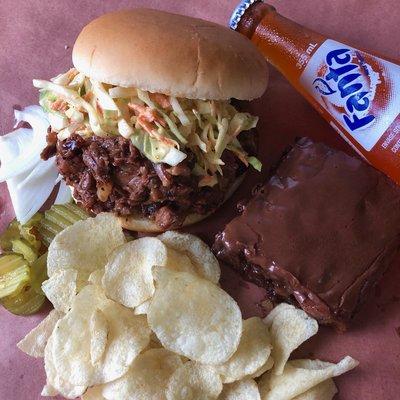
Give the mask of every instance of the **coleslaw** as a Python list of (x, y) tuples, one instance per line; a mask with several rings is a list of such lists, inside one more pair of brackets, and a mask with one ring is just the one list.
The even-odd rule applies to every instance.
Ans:
[(200, 177), (199, 185), (212, 186), (218, 182), (217, 176), (222, 174), (222, 154), (227, 149), (233, 152), (246, 166), (251, 165), (258, 170), (262, 168), (259, 160), (245, 152), (237, 138), (241, 132), (257, 127), (258, 118), (247, 113), (239, 112), (227, 101), (193, 100), (169, 96), (159, 93), (152, 93), (137, 89), (110, 85), (93, 80), (73, 68), (49, 81), (41, 80), (33, 80), (34, 86), (40, 90), (40, 104), (47, 114), (52, 130), (57, 133), (58, 140), (64, 140), (74, 133), (86, 137), (94, 135), (103, 136), (120, 135), (132, 141), (133, 145), (147, 158), (155, 163), (165, 163), (171, 166), (175, 166), (185, 159), (189, 150), (196, 158), (194, 173)]

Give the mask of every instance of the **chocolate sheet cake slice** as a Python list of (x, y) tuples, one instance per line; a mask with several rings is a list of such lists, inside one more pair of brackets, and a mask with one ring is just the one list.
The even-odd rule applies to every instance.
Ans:
[(282, 158), (274, 176), (263, 186), (259, 188), (239, 216), (234, 219), (215, 237), (214, 250), (218, 257), (238, 270), (246, 279), (266, 288), (269, 297), (274, 301), (293, 301), (322, 323), (335, 325), (339, 329), (344, 329), (346, 321), (351, 317), (393, 260), (400, 246), (400, 188), (382, 174), (362, 161), (304, 137), (298, 141), (289, 153)]

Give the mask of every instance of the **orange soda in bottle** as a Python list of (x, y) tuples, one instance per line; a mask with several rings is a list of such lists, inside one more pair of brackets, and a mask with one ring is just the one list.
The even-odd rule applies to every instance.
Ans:
[(354, 149), (371, 164), (392, 178), (396, 183), (400, 184), (400, 65), (378, 56), (328, 38), (296, 23), (279, 14), (274, 7), (257, 0), (244, 0), (236, 8), (230, 20), (230, 27), (251, 39), (270, 63), (278, 69), (288, 80)]

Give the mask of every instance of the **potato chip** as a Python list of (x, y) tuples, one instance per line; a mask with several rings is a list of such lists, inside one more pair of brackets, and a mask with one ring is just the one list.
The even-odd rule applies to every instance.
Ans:
[(274, 361), (272, 357), (270, 356), (265, 364), (254, 373), (250, 375), (249, 376), (249, 377), (254, 379), (259, 377), (272, 368), (274, 364)]
[(90, 358), (90, 339), (89, 320), (88, 316), (72, 309), (62, 318), (57, 323), (51, 337), (53, 341), (52, 351), (52, 357), (57, 374), (64, 380), (69, 382), (74, 386), (81, 386), (85, 388), (92, 385), (95, 371)]
[(102, 393), (103, 389), (103, 385), (97, 385), (99, 386), (94, 386), (90, 388), (88, 388), (86, 392), (81, 396), (81, 400), (107, 400), (103, 397)]
[(88, 282), (94, 285), (102, 286), (102, 280), (105, 271), (104, 268), (101, 268), (94, 271), (89, 275)]
[[(154, 332), (151, 332), (149, 345), (148, 346), (147, 348), (162, 348), (162, 345), (158, 339)], [(185, 357), (181, 357), (182, 359)]]
[(17, 347), (22, 351), (32, 357), (44, 357), (44, 350), (49, 337), (52, 333), (57, 321), (63, 316), (63, 313), (56, 310), (51, 310), (49, 314), (34, 328), (18, 343), (17, 342)]
[(169, 379), (166, 395), (167, 400), (210, 400), (217, 399), (223, 388), (220, 378), (211, 367), (200, 364), (192, 361), (188, 361), (176, 370)]
[(53, 387), (49, 384), (46, 383), (42, 390), (41, 395), (43, 397), (53, 397), (59, 395), (59, 392)]
[(42, 283), (42, 289), (44, 293), (48, 299), (53, 305), (55, 309), (60, 311), (64, 313), (68, 312), (72, 305), (73, 300), (77, 292), (77, 278), (78, 272), (72, 268), (67, 270), (61, 270), (57, 272), (53, 275), (47, 280)]
[(54, 396), (60, 394), (68, 399), (74, 399), (78, 397), (84, 393), (87, 387), (85, 386), (76, 386), (72, 384), (67, 380), (61, 378), (57, 372), (54, 364), (53, 355), (53, 335), (51, 335), (47, 342), (45, 349), (44, 358), (44, 363), (46, 374), (46, 384), (42, 392), (42, 396)]
[(150, 328), (148, 327), (146, 315), (134, 315), (133, 311), (113, 302), (109, 306), (102, 309), (107, 319), (109, 326), (109, 330), (107, 346), (102, 362), (99, 367), (100, 371), (95, 383), (98, 384), (112, 381), (124, 375), (136, 358), (150, 343)]
[(100, 361), (105, 351), (107, 343), (107, 339), (109, 332), (108, 322), (105, 315), (100, 309), (95, 310), (90, 319), (89, 330), (90, 328), (90, 353), (91, 361), (93, 365)]
[(77, 222), (56, 235), (49, 247), (48, 254), (47, 268), (49, 277), (53, 276), (59, 270), (72, 268), (78, 270), (78, 280), (87, 280), (90, 273), (105, 266), (108, 257), (115, 248), (125, 243), (125, 237), (117, 217), (110, 213), (101, 213), (94, 218), (90, 218)]
[(189, 257), (196, 268), (198, 274), (202, 277), (211, 281), (211, 282), (218, 283), (220, 278), (221, 273), (219, 263), (218, 261), (207, 245), (202, 240), (195, 236), (190, 234), (181, 233), (174, 231), (168, 231), (158, 236), (159, 239), (169, 247), (175, 250), (185, 254)]
[(151, 270), (154, 265), (166, 266), (168, 262), (168, 249), (161, 241), (155, 238), (145, 237), (129, 242), (114, 251), (109, 260), (105, 268), (105, 273), (102, 281), (108, 297), (128, 307), (134, 308), (147, 300), (153, 295), (154, 291), (153, 275)]
[[(147, 324), (145, 316), (135, 316), (133, 311), (105, 298), (104, 294), (100, 288), (93, 285), (88, 285), (76, 296), (72, 308), (66, 316), (59, 321), (54, 331), (53, 359), (57, 371), (60, 376), (75, 385), (90, 386), (107, 382), (118, 378), (126, 373), (136, 356), (150, 343), (150, 330)], [(97, 321), (92, 325), (103, 326), (107, 323), (107, 342), (104, 353), (102, 350), (104, 343), (101, 338), (98, 342), (100, 349), (95, 351), (92, 343), (91, 328), (91, 315), (99, 310), (103, 312), (105, 318), (97, 316)], [(93, 354), (103, 353), (101, 359), (92, 364)]]
[(255, 373), (266, 364), (271, 353), (271, 347), (268, 329), (259, 317), (253, 317), (243, 321), (243, 330), (239, 345), (236, 351), (228, 361), (221, 365), (215, 366), (215, 369), (221, 376), (223, 383), (230, 383), (241, 379)]
[(274, 361), (273, 373), (279, 375), (283, 373), (284, 367), (291, 353), (305, 341), (317, 333), (318, 329), (318, 325), (317, 321), (310, 317), (302, 310), (288, 304), (282, 303), (275, 307), (263, 321), (269, 327), (273, 349), (272, 354)]
[(197, 274), (197, 270), (196, 266), (192, 263), (191, 259), (185, 254), (171, 248), (167, 246), (168, 254), (168, 268), (178, 272), (186, 272), (194, 274)]
[(104, 289), (100, 286), (94, 285), (86, 285), (75, 297), (72, 303), (72, 309), (79, 310), (80, 313), (85, 314), (89, 317), (96, 309), (100, 309), (111, 301), (106, 297)]
[(146, 400), (155, 399), (160, 400), (165, 399), (165, 391), (169, 380), (174, 371), (182, 365), (181, 357), (164, 349), (150, 349), (138, 356), (133, 363), (127, 374), (117, 380), (104, 385), (102, 393), (105, 399), (110, 400)]
[(143, 303), (135, 307), (134, 311), (135, 315), (143, 315), (148, 313), (148, 311), (151, 301), (151, 299), (150, 299), (148, 300), (147, 300)]
[(337, 392), (338, 392), (335, 384), (332, 378), (322, 382), (301, 395), (295, 397), (293, 400), (332, 400)]
[(157, 283), (157, 288), (151, 302), (147, 317), (150, 326), (164, 347), (174, 352), (196, 361), (206, 364), (221, 364), (229, 359), (238, 347), (242, 331), (242, 321), (240, 309), (235, 301), (223, 290), (209, 281), (188, 273), (172, 271), (166, 268), (155, 268), (154, 272)]
[(306, 392), (320, 383), (333, 377), (338, 376), (356, 367), (359, 363), (351, 357), (347, 356), (338, 363), (334, 364), (317, 360), (297, 360), (289, 361), (286, 365), (282, 375), (276, 375), (272, 373), (268, 373), (262, 376), (259, 382), (259, 388), (262, 400), (290, 400)]
[(252, 379), (247, 378), (243, 380), (232, 383), (225, 385), (221, 394), (218, 399), (221, 400), (261, 400), (259, 390), (256, 382)]

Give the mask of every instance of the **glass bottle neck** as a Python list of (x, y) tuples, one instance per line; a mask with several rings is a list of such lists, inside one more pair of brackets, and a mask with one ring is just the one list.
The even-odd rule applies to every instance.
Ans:
[(293, 85), (297, 86), (297, 81), (314, 52), (326, 38), (322, 35), (308, 29), (288, 19), (277, 13), (275, 8), (262, 2), (256, 2), (246, 11), (238, 25), (237, 31), (247, 36), (253, 41), (269, 62), (279, 70)]

